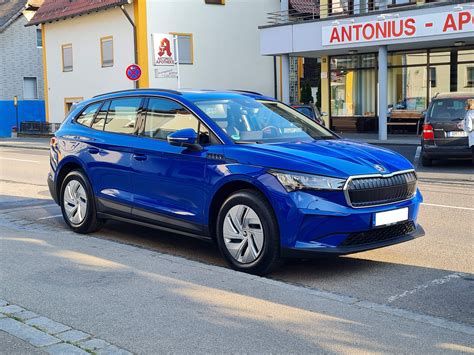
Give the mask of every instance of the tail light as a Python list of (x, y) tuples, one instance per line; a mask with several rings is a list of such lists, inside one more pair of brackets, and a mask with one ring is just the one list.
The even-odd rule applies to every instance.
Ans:
[(431, 124), (424, 124), (423, 127), (423, 139), (426, 140), (434, 140), (434, 132), (433, 128)]

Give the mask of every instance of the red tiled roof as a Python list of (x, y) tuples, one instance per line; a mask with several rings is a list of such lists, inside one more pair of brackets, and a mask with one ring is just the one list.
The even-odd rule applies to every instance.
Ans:
[(52, 21), (85, 14), (128, 3), (128, 0), (45, 0), (44, 4), (39, 9), (28, 25), (35, 25)]

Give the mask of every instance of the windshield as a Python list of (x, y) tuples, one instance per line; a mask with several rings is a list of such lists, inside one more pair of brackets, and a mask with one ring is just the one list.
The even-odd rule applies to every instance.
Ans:
[(309, 118), (295, 110), (281, 103), (277, 102), (260, 100), (244, 97), (232, 97), (234, 98), (203, 101), (195, 101), (195, 104), (208, 116), (221, 127), (223, 131), (237, 143), (257, 143), (280, 142), (303, 141), (310, 141), (318, 139), (332, 139), (337, 138), (333, 133), (316, 123)]
[(464, 118), (465, 114), (466, 99), (439, 99), (434, 101), (431, 108), (428, 116), (430, 121), (447, 121), (458, 120)]

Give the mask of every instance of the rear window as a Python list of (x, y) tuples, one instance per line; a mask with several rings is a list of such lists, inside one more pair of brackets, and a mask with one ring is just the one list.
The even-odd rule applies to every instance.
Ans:
[(314, 118), (314, 114), (312, 110), (310, 108), (306, 107), (297, 107), (296, 110), (311, 118)]
[(430, 121), (448, 121), (457, 120), (461, 118), (464, 118), (466, 111), (465, 109), (467, 100), (465, 99), (457, 99), (454, 98), (450, 99), (438, 99), (433, 101), (428, 117)]

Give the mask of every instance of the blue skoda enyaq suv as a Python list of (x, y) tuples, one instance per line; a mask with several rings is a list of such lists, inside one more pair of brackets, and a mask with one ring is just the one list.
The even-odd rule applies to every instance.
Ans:
[(422, 197), (417, 188), (417, 177), (411, 163), (397, 153), (382, 148), (343, 139), (290, 107), (271, 98), (250, 92), (180, 91), (146, 89), (110, 93), (76, 104), (51, 142), (51, 170), (47, 179), (53, 199), (61, 206), (63, 217), (71, 229), (79, 233), (88, 233), (96, 230), (109, 218), (216, 241), (224, 257), (234, 269), (263, 275), (273, 269), (282, 257), (316, 255), (320, 253), (345, 254), (363, 251), (406, 241), (425, 234), (416, 221)]

